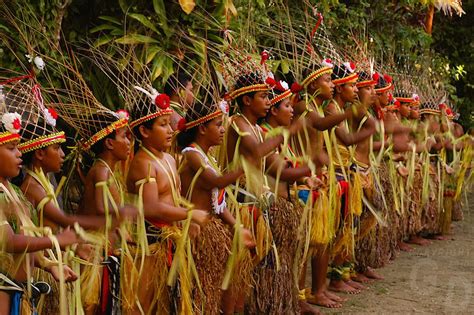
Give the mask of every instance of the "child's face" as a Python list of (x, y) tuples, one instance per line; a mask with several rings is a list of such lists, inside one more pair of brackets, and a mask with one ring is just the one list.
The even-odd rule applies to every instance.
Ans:
[(343, 101), (347, 103), (348, 102), (352, 103), (353, 102), (357, 99), (357, 95), (358, 89), (355, 82), (351, 83), (348, 83), (340, 85), (336, 87), (337, 92), (339, 93)]
[(42, 156), (41, 162), (41, 166), (46, 174), (50, 172), (57, 173), (61, 171), (64, 160), (65, 155), (62, 149), (60, 144), (53, 144), (45, 148), (41, 149), (38, 149), (42, 151), (40, 155)]
[(331, 75), (327, 73), (326, 73), (314, 81), (315, 87), (318, 91), (318, 97), (319, 97), (325, 100), (333, 99), (334, 89), (335, 86), (331, 79)]
[(14, 141), (1, 145), (0, 146), (0, 161), (3, 161), (0, 164), (0, 178), (8, 179), (13, 178), (19, 175), (21, 168), (22, 161), (21, 158), (21, 152), (17, 149), (18, 141)]
[(223, 120), (222, 116), (215, 118), (204, 125), (201, 128), (204, 137), (210, 142), (212, 146), (214, 146), (222, 144), (225, 132), (225, 129), (223, 125)]
[(115, 132), (115, 137), (112, 139), (110, 139), (112, 146), (112, 151), (114, 155), (118, 160), (123, 161), (127, 159), (130, 153), (131, 146), (129, 136), (130, 138), (129, 133), (128, 127), (122, 127), (124, 128), (117, 129)]
[(249, 103), (250, 108), (257, 118), (265, 118), (271, 106), (269, 98), (269, 93), (266, 91), (259, 91), (261, 92), (256, 92), (253, 97), (249, 97), (250, 99), (250, 105)]
[(293, 116), (293, 107), (291, 103), (290, 98), (287, 98), (283, 100), (278, 108), (273, 107), (271, 110), (271, 114), (276, 117), (276, 122), (277, 120), (279, 126), (289, 126), (291, 123)]
[(375, 91), (372, 85), (362, 87), (358, 89), (358, 95), (359, 99), (363, 105), (364, 104), (367, 108), (369, 108), (374, 105), (375, 99), (376, 96)]
[(388, 105), (389, 101), (389, 92), (387, 91), (383, 91), (385, 92), (379, 93), (377, 94), (378, 100), (380, 104), (381, 107), (384, 107)]
[(171, 127), (170, 122), (171, 115), (167, 114), (162, 116), (157, 117), (154, 122), (151, 129), (147, 129), (145, 128), (148, 135), (148, 142), (156, 149), (160, 151), (164, 151), (170, 148), (172, 144), (173, 131)]

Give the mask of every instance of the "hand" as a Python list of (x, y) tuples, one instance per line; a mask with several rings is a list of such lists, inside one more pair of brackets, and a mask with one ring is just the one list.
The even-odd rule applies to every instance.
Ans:
[(445, 166), (446, 173), (450, 175), (454, 173), (454, 168), (450, 167), (452, 166), (446, 165)]
[(138, 215), (138, 210), (135, 206), (129, 205), (124, 205), (124, 206), (120, 208), (120, 211), (121, 221), (130, 220), (134, 220)]
[(195, 209), (196, 210), (192, 210), (192, 221), (200, 226), (202, 226), (206, 225), (209, 220), (209, 215), (208, 211), (203, 210), (199, 210)]
[[(64, 278), (66, 282), (72, 282), (78, 279), (78, 277), (76, 273), (68, 266), (63, 264), (63, 268)], [(58, 265), (53, 265), (46, 269), (53, 277), (56, 281), (60, 281), (60, 270)]]
[(240, 232), (240, 236), (243, 244), (247, 249), (251, 249), (256, 247), (256, 244), (254, 238), (252, 234), (249, 230), (245, 228), (241, 228)]
[(408, 176), (408, 172), (409, 173), (407, 168), (403, 166), (399, 166), (397, 169), (398, 172), (401, 176), (406, 177)]
[(299, 118), (295, 120), (294, 120), (288, 128), (290, 135), (294, 135), (298, 133), (299, 131), (305, 127), (305, 124), (306, 120), (304, 119)]
[(306, 178), (305, 182), (308, 187), (313, 190), (315, 190), (323, 186), (325, 184), (316, 176), (312, 176), (307, 178)]
[(69, 227), (64, 230), (60, 234), (56, 235), (56, 237), (61, 248), (63, 248), (70, 245), (81, 242), (81, 240), (73, 230), (72, 231)]
[(201, 228), (198, 224), (191, 222), (188, 233), (189, 233), (189, 237), (192, 239), (194, 239), (198, 237), (200, 233), (201, 229)]
[(81, 244), (76, 248), (75, 253), (78, 257), (86, 261), (89, 261), (93, 254), (94, 248), (92, 245), (88, 244)]

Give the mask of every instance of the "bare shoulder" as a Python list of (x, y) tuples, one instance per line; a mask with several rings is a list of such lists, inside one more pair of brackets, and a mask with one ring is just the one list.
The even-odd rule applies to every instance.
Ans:
[(31, 177), (27, 176), (23, 182), (20, 188), (29, 201), (35, 206), (45, 197), (46, 197), (46, 192), (44, 188), (35, 180)]
[(234, 122), (236, 126), (237, 126), (240, 131), (249, 131), (250, 129), (250, 127), (243, 117), (239, 116), (234, 116), (232, 120), (233, 124)]
[(337, 109), (338, 104), (333, 100), (331, 100), (326, 107), (325, 111), (326, 113), (333, 114), (337, 113), (337, 111), (338, 107)]
[(304, 100), (300, 100), (300, 101), (296, 103), (293, 107), (294, 108), (294, 112), (295, 116), (299, 116), (303, 114), (307, 107), (306, 102)]
[(139, 151), (134, 157), (129, 167), (128, 180), (135, 182), (136, 181), (144, 178), (149, 176), (152, 177), (156, 176), (156, 168), (155, 163), (148, 155), (143, 153), (144, 152)]
[(89, 171), (87, 175), (87, 181), (91, 181), (94, 183), (105, 181), (109, 178), (110, 174), (108, 168), (106, 167), (101, 163), (95, 163)]
[(172, 155), (168, 153), (164, 153), (163, 158), (165, 160), (173, 167), (176, 169), (176, 161), (174, 157)]

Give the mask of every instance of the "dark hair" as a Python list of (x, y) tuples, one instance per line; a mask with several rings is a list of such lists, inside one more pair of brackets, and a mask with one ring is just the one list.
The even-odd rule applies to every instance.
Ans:
[[(199, 98), (205, 101), (203, 102), (195, 102), (192, 108), (187, 111), (185, 118), (186, 122), (191, 122), (195, 121), (212, 113), (216, 111), (218, 108), (214, 103), (213, 97), (208, 93)], [(193, 142), (196, 138), (199, 125), (198, 125), (179, 133), (177, 137), (177, 143), (180, 148), (184, 148)], [(211, 121), (207, 121), (201, 125), (206, 125)]]
[[(263, 84), (264, 82), (263, 78), (259, 72), (253, 72), (246, 74), (242, 75), (239, 77), (234, 85), (234, 90), (237, 90), (241, 88), (257, 84)], [(243, 101), (243, 96), (247, 95), (248, 96), (252, 98), (253, 98), (256, 93), (257, 92), (250, 92), (239, 96), (235, 100), (240, 110), (244, 106)]]
[(114, 130), (113, 132), (103, 138), (92, 145), (90, 149), (96, 156), (104, 152), (105, 150), (105, 143), (106, 139), (115, 139), (116, 135), (116, 131)]
[(169, 96), (175, 95), (179, 89), (184, 87), (192, 80), (191, 76), (186, 73), (182, 71), (179, 71), (179, 72), (170, 76), (165, 84), (164, 89), (164, 93), (168, 95)]

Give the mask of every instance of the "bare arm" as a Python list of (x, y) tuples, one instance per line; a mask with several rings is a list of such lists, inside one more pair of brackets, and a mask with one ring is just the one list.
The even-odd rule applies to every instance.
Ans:
[[(242, 169), (228, 172), (222, 175), (218, 175), (212, 170), (208, 167), (204, 166), (204, 170), (202, 172), (199, 177), (200, 180), (204, 185), (207, 189), (218, 188), (224, 188), (233, 183), (243, 174)], [(198, 172), (204, 164), (204, 162), (201, 158), (200, 154), (196, 152), (188, 151), (184, 155), (187, 162), (194, 173)]]
[(311, 122), (311, 125), (316, 129), (322, 131), (329, 129), (337, 125), (350, 117), (350, 108), (343, 113), (334, 113), (330, 115), (324, 116), (324, 117), (313, 111), (309, 113), (309, 118)]
[[(100, 216), (69, 215), (65, 213), (60, 209), (51, 201), (50, 201), (44, 205), (43, 212), (44, 217), (58, 225), (62, 227), (73, 226), (77, 222), (81, 226), (86, 229), (98, 229), (104, 226), (106, 222), (105, 218), (102, 216)], [(46, 196), (45, 190), (37, 185), (29, 185), (27, 189), (24, 192), (25, 195), (30, 202), (36, 207)]]
[(241, 119), (236, 119), (235, 122), (240, 131), (243, 132), (249, 133), (249, 135), (243, 136), (241, 142), (241, 152), (245, 157), (249, 157), (256, 161), (257, 161), (264, 157), (276, 149), (284, 140), (283, 135), (279, 135), (271, 138), (266, 139), (262, 142), (259, 142), (254, 133), (260, 131), (253, 129), (246, 123)]
[(372, 135), (375, 131), (375, 123), (372, 118), (368, 118), (364, 126), (360, 131), (356, 132), (350, 133), (345, 126), (341, 124), (336, 128), (335, 132), (338, 139), (346, 146), (354, 145), (363, 141)]
[(293, 182), (299, 179), (310, 175), (311, 171), (309, 167), (305, 166), (294, 168), (287, 167), (287, 162), (279, 155), (275, 153), (268, 157), (267, 160), (268, 162), (267, 171), (271, 176), (275, 178), (278, 176), (278, 172), (280, 172), (279, 177), (282, 181), (289, 182)]
[[(8, 224), (2, 224), (0, 227), (0, 236), (2, 236), (2, 240), (4, 248), (6, 252), (13, 253), (30, 253), (46, 249), (53, 248), (53, 244), (51, 240), (47, 237), (38, 237), (30, 236), (19, 234), (15, 234), (10, 225)], [(69, 230), (65, 230), (65, 231), (57, 235), (56, 237), (61, 248), (78, 242), (79, 241), (77, 237), (73, 231)]]

